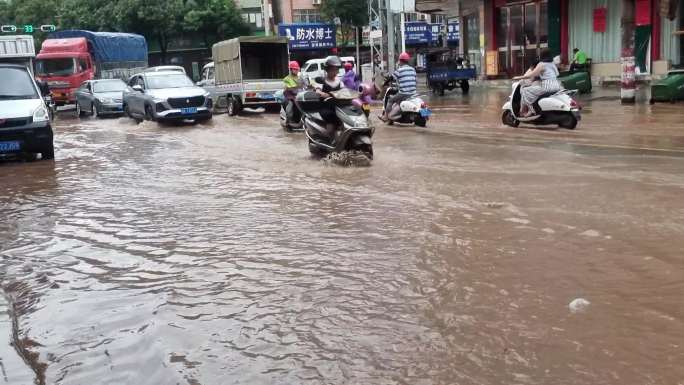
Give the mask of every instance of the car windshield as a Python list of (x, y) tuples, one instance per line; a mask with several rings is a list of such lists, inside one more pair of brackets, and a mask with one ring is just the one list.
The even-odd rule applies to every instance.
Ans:
[(93, 88), (93, 92), (98, 93), (114, 92), (118, 92), (122, 91), (126, 88), (126, 84), (120, 80), (112, 80), (108, 81), (98, 81), (94, 83)]
[(184, 74), (180, 73), (168, 73), (170, 74), (159, 75), (147, 76), (147, 85), (149, 89), (179, 88), (186, 87), (190, 87), (194, 85), (192, 81)]
[(34, 99), (39, 98), (31, 77), (27, 70), (18, 68), (0, 68), (0, 79), (2, 79), (2, 87), (0, 90), (0, 100)]
[(75, 73), (75, 59), (71, 58), (59, 58), (57, 59), (44, 59), (36, 61), (36, 71), (37, 75), (42, 76), (65, 76), (70, 75)]

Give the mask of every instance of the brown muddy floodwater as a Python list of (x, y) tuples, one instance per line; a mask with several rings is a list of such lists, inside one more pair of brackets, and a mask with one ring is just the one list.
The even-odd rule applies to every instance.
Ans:
[[(684, 153), (681, 145), (684, 128), (681, 105), (621, 107), (611, 100), (588, 102), (584, 119), (576, 131), (505, 129), (498, 122), (501, 94), (474, 95), (469, 98), (453, 97), (453, 106), (437, 103), (431, 128), (381, 127), (376, 131), (376, 158), (370, 168), (343, 168), (310, 159), (302, 134), (283, 134), (274, 115), (216, 116), (211, 126), (170, 127), (147, 123), (136, 126), (129, 119), (78, 120), (65, 113), (56, 124), (56, 162), (0, 161), (0, 384), (408, 384), (684, 384)], [(578, 297), (591, 302), (583, 311), (572, 312), (567, 305)]]

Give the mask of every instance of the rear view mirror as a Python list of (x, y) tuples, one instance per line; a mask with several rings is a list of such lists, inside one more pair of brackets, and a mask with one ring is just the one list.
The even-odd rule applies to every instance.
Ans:
[(136, 85), (138, 84), (134, 85), (133, 84), (132, 88), (134, 91), (143, 92), (143, 89), (141, 85)]
[(45, 97), (46, 96), (50, 96), (50, 91), (47, 82), (43, 81), (37, 81), (37, 84), (39, 88), (41, 95), (41, 96)]

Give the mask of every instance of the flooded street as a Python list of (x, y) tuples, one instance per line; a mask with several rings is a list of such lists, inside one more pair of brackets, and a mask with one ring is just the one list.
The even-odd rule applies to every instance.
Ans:
[[(209, 125), (166, 126), (148, 122), (136, 125), (128, 118), (96, 120), (63, 113), (55, 124), (56, 161), (0, 162), (0, 384), (407, 384), (684, 384), (684, 237), (684, 117), (681, 104), (621, 106), (611, 98), (584, 99), (584, 117), (577, 130), (506, 128), (500, 123), (500, 106), (506, 92), (474, 90), (471, 96), (452, 95), (445, 102), (433, 101), (434, 117), (426, 129), (376, 125), (375, 156), (371, 167), (340, 167), (310, 158), (304, 135), (283, 133), (276, 114), (216, 115)], [(580, 297), (591, 303), (580, 311), (571, 311), (568, 304)]]

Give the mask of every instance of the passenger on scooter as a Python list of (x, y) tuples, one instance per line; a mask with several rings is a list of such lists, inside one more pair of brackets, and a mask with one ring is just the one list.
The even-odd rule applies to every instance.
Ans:
[(547, 52), (542, 54), (541, 60), (534, 69), (521, 76), (515, 77), (514, 80), (522, 80), (540, 78), (540, 82), (521, 89), (522, 100), (521, 117), (529, 117), (535, 114), (533, 105), (541, 96), (549, 93), (556, 92), (562, 89), (562, 85), (558, 78), (559, 72), (556, 66), (553, 62), (553, 57)]
[(345, 74), (343, 76), (342, 81), (345, 87), (351, 90), (358, 91), (360, 83), (358, 77), (353, 69), (353, 64), (349, 62), (344, 63)]
[(389, 114), (393, 109), (395, 104), (399, 104), (403, 101), (415, 96), (417, 87), (416, 82), (417, 77), (415, 69), (409, 65), (410, 55), (406, 52), (402, 52), (399, 57), (399, 67), (392, 75), (398, 86), (398, 93), (390, 98), (383, 114), (380, 119), (386, 123), (389, 119)]
[(330, 92), (339, 90), (342, 88), (342, 84), (338, 76), (339, 70), (342, 66), (342, 62), (338, 56), (329, 56), (326, 60), (324, 65), (325, 75), (324, 77), (317, 77), (315, 80), (318, 85), (316, 88), (316, 92), (324, 99), (331, 97)]
[(297, 95), (305, 86), (305, 82), (300, 73), (300, 67), (297, 61), (289, 61), (289, 74), (283, 80), (284, 86), (284, 90), (283, 94), (284, 98), (284, 106), (288, 120), (293, 121), (299, 121), (302, 116), (295, 105), (294, 101)]
[[(316, 89), (317, 94), (324, 100), (332, 97), (331, 92), (341, 90), (343, 85), (338, 75), (339, 74), (339, 70), (342, 66), (342, 62), (338, 56), (329, 56), (326, 60), (324, 65), (325, 73), (325, 77), (318, 77), (314, 80), (318, 85)], [(320, 111), (321, 117), (327, 122), (326, 129), (329, 136), (332, 136), (334, 130), (336, 125), (335, 123), (337, 119), (333, 105), (330, 105), (329, 108), (325, 108)]]

